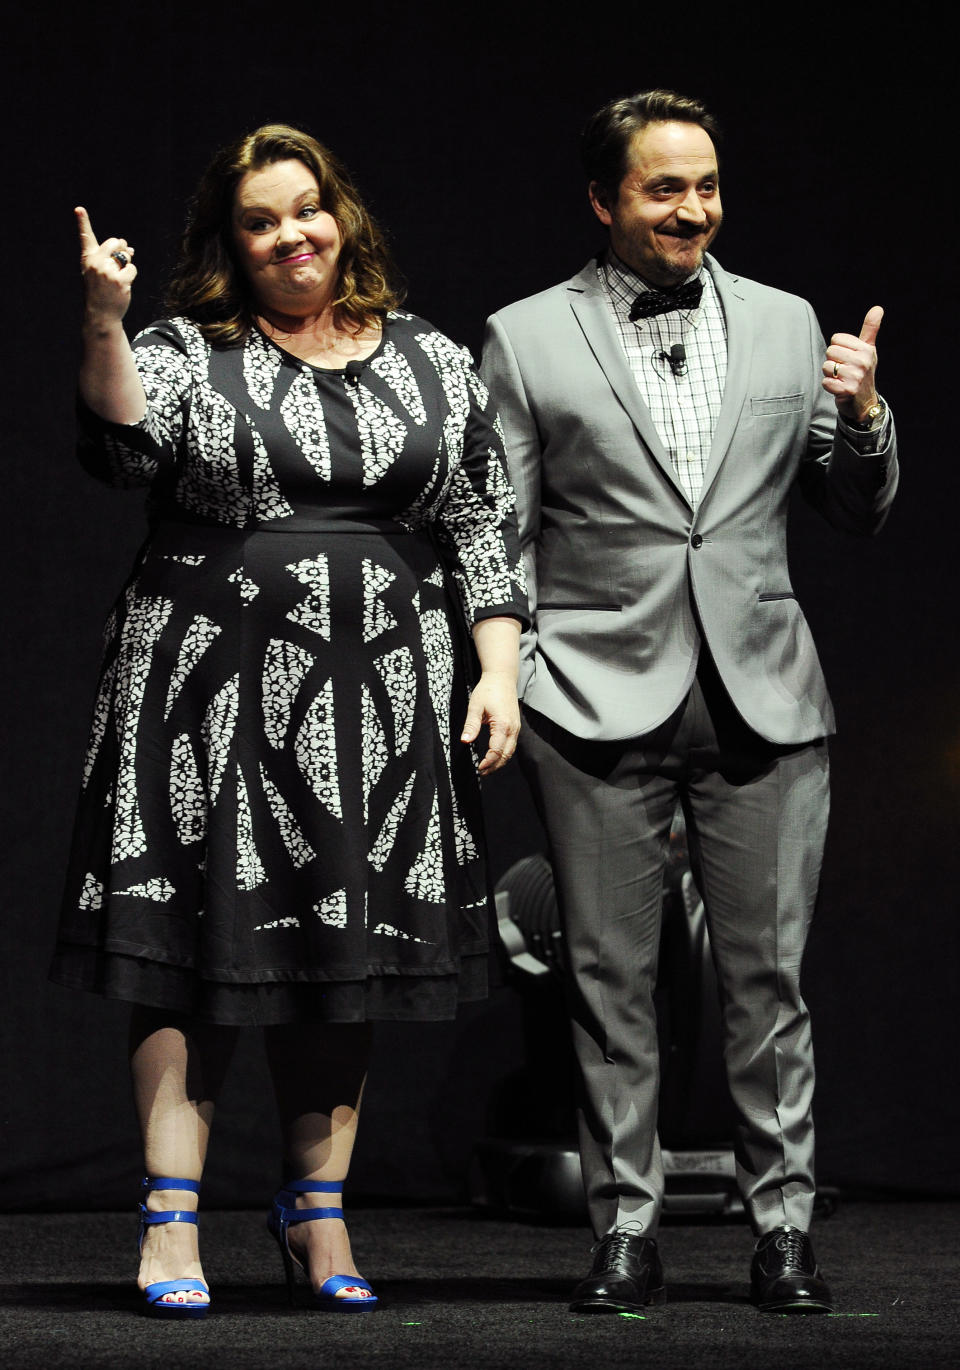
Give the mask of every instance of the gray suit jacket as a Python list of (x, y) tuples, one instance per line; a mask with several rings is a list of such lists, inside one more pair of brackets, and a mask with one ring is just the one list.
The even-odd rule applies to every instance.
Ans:
[(502, 413), (511, 478), (517, 491), (533, 628), (524, 636), (521, 690), (524, 701), (579, 737), (608, 740), (641, 735), (665, 720), (682, 701), (694, 677), (702, 629), (732, 701), (753, 730), (777, 744), (803, 743), (834, 731), (834, 715), (812, 637), (790, 583), (786, 544), (788, 499), (794, 483), (836, 528), (866, 535), (880, 528), (896, 490), (897, 466), (893, 428), (882, 452), (861, 456), (838, 434), (834, 402), (821, 388), (823, 341), (812, 308), (802, 299), (727, 273), (708, 257), (728, 324), (728, 367), (722, 404), (699, 507), (692, 511), (630, 373), (593, 261), (570, 281), (501, 310), (490, 319), (481, 370)]

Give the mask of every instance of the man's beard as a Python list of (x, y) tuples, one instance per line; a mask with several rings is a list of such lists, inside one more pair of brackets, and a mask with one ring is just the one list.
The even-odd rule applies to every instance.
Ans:
[(669, 279), (672, 284), (679, 285), (701, 268), (705, 251), (715, 237), (720, 224), (703, 232), (692, 234), (675, 234), (663, 235), (672, 237), (678, 241), (695, 243), (698, 250), (697, 258), (694, 264), (677, 262), (665, 253), (657, 259), (657, 266), (664, 277)]
[(702, 264), (703, 256), (702, 250), (699, 257), (694, 265), (685, 265), (677, 263), (668, 258), (660, 259), (658, 264), (662, 275), (669, 280), (670, 285), (680, 285), (699, 270)]

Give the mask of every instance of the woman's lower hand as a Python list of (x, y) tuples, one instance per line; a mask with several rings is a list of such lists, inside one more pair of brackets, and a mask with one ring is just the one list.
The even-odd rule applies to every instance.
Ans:
[(515, 671), (484, 671), (471, 694), (461, 740), (465, 743), (472, 743), (477, 739), (484, 724), (489, 728), (488, 750), (478, 765), (481, 775), (490, 774), (504, 766), (514, 753), (520, 728), (520, 714), (517, 696)]

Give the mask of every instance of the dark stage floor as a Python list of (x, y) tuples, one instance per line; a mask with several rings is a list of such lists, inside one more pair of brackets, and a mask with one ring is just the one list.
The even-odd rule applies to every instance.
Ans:
[(362, 1208), (351, 1212), (351, 1231), (360, 1266), (379, 1292), (383, 1306), (376, 1313), (350, 1316), (291, 1310), (286, 1303), (279, 1259), (258, 1212), (207, 1212), (202, 1221), (203, 1250), (215, 1308), (204, 1322), (176, 1326), (142, 1317), (133, 1287), (135, 1220), (131, 1214), (1, 1215), (0, 1359), (8, 1367), (274, 1367), (285, 1370), (301, 1367), (418, 1367), (654, 1367), (658, 1370), (757, 1367), (773, 1370), (907, 1370), (960, 1364), (959, 1205), (948, 1203), (846, 1202), (813, 1229), (818, 1256), (839, 1303), (832, 1317), (764, 1317), (746, 1302), (751, 1239), (743, 1222), (670, 1224), (660, 1235), (670, 1301), (642, 1317), (575, 1317), (566, 1310), (565, 1295), (588, 1265), (589, 1234), (583, 1229), (499, 1221), (468, 1210)]

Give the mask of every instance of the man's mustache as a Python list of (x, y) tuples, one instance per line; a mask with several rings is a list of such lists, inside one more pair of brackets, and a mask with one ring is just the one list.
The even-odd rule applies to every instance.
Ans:
[(661, 236), (671, 236), (682, 239), (691, 239), (704, 236), (713, 225), (706, 224), (701, 227), (688, 229), (668, 229), (662, 228), (658, 230)]

